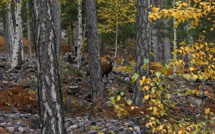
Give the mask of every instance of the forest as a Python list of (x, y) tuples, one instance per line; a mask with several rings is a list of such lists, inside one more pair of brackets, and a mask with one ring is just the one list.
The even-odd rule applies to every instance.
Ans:
[(215, 27), (215, 2), (211, 0), (0, 0), (0, 134), (7, 134), (126, 134), (215, 134)]

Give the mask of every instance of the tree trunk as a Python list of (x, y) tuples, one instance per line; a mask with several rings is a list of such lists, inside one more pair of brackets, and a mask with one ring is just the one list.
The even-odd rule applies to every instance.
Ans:
[[(177, 19), (173, 18), (173, 28), (174, 38), (173, 45), (174, 43), (173, 47), (174, 51), (177, 47), (177, 30), (175, 26), (174, 26), (176, 22), (176, 20)], [(175, 65), (173, 68), (173, 76), (176, 77), (177, 73), (177, 71), (176, 73), (177, 69)], [(175, 52), (173, 55), (173, 59), (176, 60), (177, 60), (177, 55)], [(175, 5), (175, 0), (173, 0), (173, 5)]]
[[(116, 27), (115, 40), (115, 48), (114, 59), (118, 58), (117, 57), (118, 45), (118, 35), (119, 27), (118, 23), (119, 19), (118, 21), (119, 17), (118, 19), (119, 15), (119, 10), (116, 14)], [(116, 60), (114, 60), (114, 67), (116, 67)]]
[(8, 48), (9, 54), (9, 58), (11, 61), (12, 57), (12, 51), (14, 39), (13, 32), (14, 32), (14, 28), (12, 18), (12, 8), (11, 10), (12, 6), (11, 8), (12, 3), (11, 2), (7, 2), (7, 33), (8, 39), (7, 37), (8, 41), (9, 45), (8, 43), (9, 50)]
[[(165, 28), (163, 32), (164, 34), (164, 40), (163, 44), (164, 48), (164, 55), (165, 63), (168, 64), (171, 58), (171, 43), (168, 30), (167, 29), (169, 26), (168, 20), (166, 18), (164, 21), (163, 19), (164, 26)], [(165, 0), (163, 1), (163, 5), (166, 9), (167, 7), (167, 1), (169, 0)]]
[(28, 45), (28, 56), (31, 60), (32, 55), (31, 46), (31, 38), (30, 25), (30, 20), (29, 7), (29, 0), (27, 0), (26, 3), (27, 17), (27, 31)]
[(59, 30), (54, 23), (55, 19), (53, 17), (54, 15), (58, 16), (55, 11), (51, 10), (53, 4), (57, 2), (56, 0), (33, 0), (34, 22), (34, 41), (36, 49), (37, 62), (38, 74), (38, 92), (39, 108), (41, 128), (41, 134), (64, 134), (66, 133), (64, 125), (64, 121), (62, 103), (61, 87), (60, 82), (60, 78), (58, 66), (57, 53), (57, 43), (55, 39), (61, 37), (54, 34), (57, 32), (62, 33), (55, 30)]
[[(169, 33), (167, 29), (165, 29), (163, 30), (164, 36), (163, 46), (164, 50), (164, 60), (166, 61), (163, 61), (167, 64), (168, 64), (171, 58), (171, 44), (169, 36), (168, 32)], [(165, 28), (169, 27), (168, 20), (163, 20), (164, 26)]]
[(77, 60), (77, 51), (78, 37), (78, 26), (77, 22), (74, 22), (73, 25), (74, 26), (73, 29), (73, 38), (74, 46), (73, 47), (74, 53), (76, 57)]
[(83, 44), (83, 37), (82, 22), (82, 0), (78, 0), (78, 35), (77, 50), (77, 64), (79, 69), (81, 65), (82, 60), (81, 62), (82, 56), (82, 52), (81, 54), (82, 50), (81, 52)]
[(10, 43), (11, 39), (10, 32), (11, 34), (10, 29), (10, 22), (11, 18), (10, 20), (11, 12), (10, 8), (11, 8), (9, 3), (7, 3), (7, 6), (5, 18), (5, 30), (4, 34), (5, 40), (5, 46), (7, 55), (10, 60), (11, 58), (10, 59), (11, 55), (10, 51), (11, 53), (11, 47), (10, 49), (11, 41)]
[(89, 56), (90, 73), (90, 77), (92, 89), (92, 97), (93, 101), (104, 98), (103, 97), (103, 91), (102, 80), (101, 71), (101, 67), (100, 62), (101, 64), (100, 57), (99, 47), (98, 40), (98, 32), (97, 21), (97, 17), (95, 1), (93, 0), (87, 0), (85, 1), (86, 7), (86, 19), (87, 37), (87, 41)]
[[(164, 46), (162, 40), (164, 40), (163, 34), (162, 33), (163, 27), (164, 23), (163, 25), (163, 20), (156, 20), (158, 21), (153, 21), (152, 24), (152, 28), (151, 28), (152, 33), (151, 37), (152, 35), (152, 49), (153, 55), (152, 57), (153, 61), (158, 62), (164, 63), (165, 61), (165, 59), (164, 59), (166, 51), (164, 50)], [(162, 0), (153, 0), (152, 4), (156, 6), (157, 7), (161, 7), (162, 5)]]
[(61, 50), (61, 1), (59, 0), (53, 0), (52, 3), (52, 7), (51, 7), (53, 12), (52, 17), (54, 20), (54, 29), (55, 27), (54, 33), (56, 37), (55, 39), (56, 43), (57, 57), (60, 58)]
[(139, 75), (135, 83), (133, 99), (134, 100), (134, 104), (139, 105), (143, 105), (142, 100), (142, 99), (144, 96), (144, 92), (141, 90), (139, 82), (143, 75), (144, 76), (149, 76), (149, 72), (150, 64), (148, 63), (146, 68), (144, 70), (143, 65), (143, 61), (147, 59), (148, 59), (150, 63), (149, 54), (150, 36), (150, 23), (148, 19), (148, 8), (150, 5), (150, 0), (138, 0), (137, 5), (137, 28), (136, 47), (136, 65), (135, 70)]
[(153, 21), (153, 25), (154, 25), (151, 31), (152, 32), (151, 36), (152, 34), (152, 51), (154, 55), (152, 57), (153, 61), (156, 62), (160, 61), (161, 62), (160, 60), (162, 59), (159, 57), (162, 57), (162, 53), (163, 52), (159, 51), (160, 47), (161, 47), (159, 43), (160, 43), (159, 40), (159, 39), (158, 35), (159, 31), (156, 26), (157, 23), (158, 25), (158, 21), (154, 22)]
[(15, 27), (13, 34), (14, 38), (13, 47), (13, 51), (11, 67), (13, 68), (18, 66), (21, 65), (23, 57), (24, 57), (24, 54), (23, 50), (24, 48), (23, 43), (22, 26), (21, 10), (22, 4), (22, 0), (15, 0), (14, 6), (16, 7), (14, 7), (15, 13), (15, 24), (14, 29)]

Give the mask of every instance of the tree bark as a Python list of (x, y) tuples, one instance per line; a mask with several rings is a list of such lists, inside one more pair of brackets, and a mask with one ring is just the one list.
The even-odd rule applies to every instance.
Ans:
[(11, 3), (9, 2), (7, 2), (6, 18), (6, 27), (5, 31), (6, 29), (5, 34), (5, 44), (8, 56), (11, 61), (11, 51), (13, 50), (11, 50), (13, 39), (13, 35), (12, 37), (13, 31), (13, 25), (12, 21), (11, 8)]
[(63, 109), (62, 104), (62, 98), (61, 91), (60, 78), (58, 66), (57, 53), (57, 43), (55, 39), (60, 37), (55, 34), (59, 28), (56, 28), (54, 21), (56, 20), (52, 17), (55, 15), (57, 16), (52, 9), (53, 5), (57, 0), (33, 0), (34, 22), (34, 41), (36, 49), (37, 62), (38, 74), (37, 73), (38, 81), (38, 92), (39, 108), (41, 128), (41, 134), (64, 134), (66, 133), (64, 125)]
[[(150, 23), (148, 19), (148, 8), (150, 5), (150, 0), (138, 0), (137, 5), (137, 28), (136, 47), (136, 65), (135, 70), (139, 75), (135, 83), (134, 92), (133, 96), (134, 104), (139, 105), (143, 105), (142, 100), (142, 99), (144, 96), (144, 92), (141, 90), (140, 85), (140, 78), (142, 78), (142, 76), (149, 76), (150, 61), (149, 56), (150, 35)], [(148, 59), (149, 61), (146, 68), (144, 70), (143, 66), (144, 62), (143, 64), (144, 59)]]
[(24, 49), (23, 43), (22, 26), (21, 10), (22, 4), (22, 0), (14, 0), (15, 4), (14, 2), (15, 19), (15, 23), (13, 35), (14, 37), (13, 48), (12, 61), (11, 66), (12, 68), (17, 67), (20, 65), (21, 65), (23, 57), (24, 57), (24, 53), (23, 49)]
[[(167, 64), (168, 64), (171, 58), (171, 42), (169, 37), (169, 33), (167, 29), (165, 29), (163, 30), (164, 36), (163, 46), (164, 50), (164, 60), (166, 61), (163, 61)], [(169, 27), (168, 20), (163, 20), (164, 26), (165, 28)]]
[(103, 91), (102, 80), (101, 71), (101, 67), (100, 62), (101, 64), (100, 57), (99, 47), (98, 38), (98, 34), (97, 17), (95, 1), (93, 0), (87, 0), (85, 1), (86, 7), (86, 19), (87, 37), (87, 41), (89, 56), (90, 73), (90, 77), (92, 89), (92, 99), (95, 101), (103, 98)]
[(61, 50), (61, 1), (59, 0), (53, 0), (52, 3), (52, 9), (51, 7), (52, 13), (53, 11), (52, 17), (54, 20), (54, 29), (55, 27), (54, 33), (56, 37), (55, 39), (56, 43), (57, 55), (58, 58), (60, 58)]
[(82, 56), (82, 54), (81, 51), (82, 53), (81, 49), (82, 51), (83, 41), (83, 32), (82, 28), (83, 30), (82, 25), (83, 27), (82, 22), (82, 0), (78, 0), (78, 35), (77, 50), (77, 60), (78, 68), (80, 68), (81, 64), (82, 60), (81, 62)]
[(30, 20), (29, 7), (29, 0), (27, 0), (26, 3), (27, 17), (27, 31), (28, 45), (28, 56), (31, 60), (32, 55), (31, 46), (31, 38), (30, 25)]
[[(174, 38), (173, 45), (173, 49), (174, 51), (177, 47), (177, 28), (174, 26), (176, 22), (176, 20), (177, 19), (173, 18), (173, 30)], [(175, 65), (173, 68), (173, 76), (176, 77), (177, 73), (177, 69)], [(175, 52), (173, 55), (173, 58), (176, 62), (177, 58), (177, 54)], [(173, 0), (173, 5), (175, 5), (175, 0)]]

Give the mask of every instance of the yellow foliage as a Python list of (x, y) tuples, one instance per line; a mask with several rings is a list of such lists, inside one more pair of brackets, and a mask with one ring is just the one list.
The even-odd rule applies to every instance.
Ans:
[[(131, 23), (135, 23), (136, 21), (136, 16), (134, 15), (136, 11), (135, 4), (137, 3), (134, 1), (123, 2), (120, 0), (109, 1), (105, 0), (98, 0), (97, 3), (100, 4), (98, 11), (98, 19), (101, 20), (103, 20), (98, 24), (99, 32), (102, 33), (115, 33), (116, 31), (116, 26), (119, 25)], [(116, 19), (117, 18), (119, 19)]]
[[(179, 25), (177, 24), (184, 22), (188, 20), (191, 20), (191, 28), (194, 28), (199, 25), (200, 20), (201, 18), (206, 16), (209, 14), (214, 13), (215, 3), (214, 1), (204, 2), (200, 0), (194, 0), (195, 4), (196, 3), (192, 8), (189, 3), (180, 1), (175, 3), (175, 7), (170, 9), (160, 9), (156, 7), (153, 7), (149, 17), (150, 22), (151, 22), (158, 19), (158, 13), (161, 18), (161, 15), (164, 19), (168, 17), (169, 20), (172, 16), (173, 17), (175, 18), (177, 22), (174, 24), (176, 28)], [(211, 18), (208, 18), (208, 20), (211, 20)], [(214, 28), (214, 25), (213, 26)]]

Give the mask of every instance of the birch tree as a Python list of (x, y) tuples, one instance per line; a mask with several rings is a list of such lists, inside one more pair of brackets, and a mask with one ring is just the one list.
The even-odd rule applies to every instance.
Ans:
[(81, 52), (83, 44), (83, 32), (82, 28), (83, 30), (82, 25), (83, 27), (82, 22), (82, 0), (78, 0), (78, 35), (77, 50), (77, 60), (78, 68), (80, 68), (81, 64), (82, 55)]
[(13, 47), (12, 61), (11, 66), (12, 68), (17, 67), (20, 65), (21, 65), (23, 57), (24, 57), (23, 45), (23, 41), (22, 26), (21, 10), (22, 4), (22, 0), (14, 0), (14, 5), (15, 17), (15, 21), (14, 25), (15, 23), (13, 34), (13, 43), (12, 41)]
[(64, 134), (66, 133), (64, 125), (63, 109), (62, 104), (62, 98), (61, 91), (60, 78), (58, 66), (57, 49), (57, 43), (55, 39), (60, 37), (55, 34), (58, 31), (54, 22), (56, 20), (52, 17), (55, 15), (57, 16), (56, 12), (52, 10), (53, 5), (58, 1), (56, 0), (33, 0), (34, 22), (34, 41), (36, 48), (37, 63), (38, 75), (37, 73), (38, 81), (38, 91), (39, 109), (41, 128), (41, 134)]

